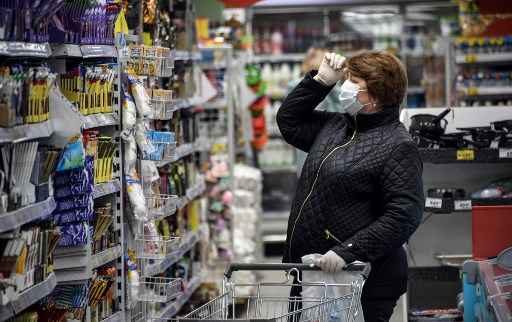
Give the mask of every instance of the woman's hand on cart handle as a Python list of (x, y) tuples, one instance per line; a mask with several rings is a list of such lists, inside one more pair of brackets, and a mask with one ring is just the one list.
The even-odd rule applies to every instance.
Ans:
[[(288, 263), (231, 263), (227, 268), (225, 272), (225, 277), (229, 279), (231, 278), (233, 272), (238, 271), (289, 271), (294, 269), (302, 271), (311, 270), (321, 270), (321, 268), (312, 264)], [(360, 262), (354, 262), (344, 266), (343, 270), (347, 271), (360, 272), (364, 273), (368, 269), (368, 264)]]

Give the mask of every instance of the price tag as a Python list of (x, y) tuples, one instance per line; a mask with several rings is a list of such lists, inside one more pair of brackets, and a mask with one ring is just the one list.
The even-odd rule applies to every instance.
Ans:
[(454, 203), (454, 210), (458, 211), (465, 210), (471, 210), (472, 208), (472, 204), (471, 200), (455, 200)]
[(479, 91), (477, 87), (468, 87), (467, 90), (467, 95), (472, 96), (478, 95)]
[(459, 149), (461, 150), (457, 150), (457, 160), (460, 161), (470, 161), (475, 159), (475, 154), (473, 149)]
[(499, 157), (500, 159), (505, 158), (512, 158), (512, 148), (500, 148), (499, 151)]
[(432, 208), (441, 209), (442, 207), (442, 199), (440, 198), (426, 198), (425, 205), (426, 208)]
[(469, 54), (465, 56), (465, 62), (468, 63), (475, 63), (477, 60), (477, 56), (473, 54)]

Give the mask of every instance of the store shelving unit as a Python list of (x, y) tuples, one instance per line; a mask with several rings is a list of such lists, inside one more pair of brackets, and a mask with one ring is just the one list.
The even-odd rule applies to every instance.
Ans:
[(6, 213), (0, 215), (0, 232), (3, 232), (15, 229), (23, 225), (34, 221), (38, 219), (44, 218), (51, 214), (55, 207), (55, 202), (53, 197), (48, 197), (45, 201), (37, 203), (32, 204), (16, 210)]
[(507, 63), (512, 61), (512, 53), (503, 52), (505, 53), (494, 53), (472, 54), (459, 54), (455, 55), (455, 62), (458, 64), (477, 64), (482, 63), (480, 64), (491, 63)]
[[(123, 167), (120, 132), (121, 128), (121, 96), (119, 56), (117, 47), (108, 45), (85, 45), (61, 44), (52, 46), (51, 60), (55, 62), (64, 61), (97, 63), (113, 61), (117, 63), (113, 85), (112, 99), (113, 111), (108, 113), (99, 113), (87, 115), (81, 114), (63, 95), (58, 89), (53, 95), (60, 95), (62, 100), (67, 104), (66, 108), (74, 111), (81, 125), (82, 130), (94, 130), (107, 134), (112, 137), (116, 146), (113, 158), (113, 179), (107, 182), (95, 184), (92, 193), (95, 205), (111, 204), (113, 220), (111, 224), (115, 233), (120, 243), (93, 254), (92, 235), (87, 245), (68, 248), (63, 247), (57, 248), (54, 267), (58, 285), (70, 285), (81, 284), (95, 277), (95, 271), (105, 265), (110, 264), (116, 268), (115, 290), (117, 312), (112, 312), (112, 316), (104, 319), (110, 321), (123, 321), (125, 314), (125, 297), (124, 243), (124, 201), (121, 194), (122, 190)], [(86, 306), (85, 317), (86, 322), (96, 320), (100, 317), (93, 317), (96, 313), (91, 306)]]
[(19, 294), (17, 299), (6, 305), (0, 306), (0, 321), (5, 321), (19, 314), (29, 307), (50, 294), (55, 287), (57, 283), (56, 279), (55, 274), (51, 273), (44, 281), (26, 290)]

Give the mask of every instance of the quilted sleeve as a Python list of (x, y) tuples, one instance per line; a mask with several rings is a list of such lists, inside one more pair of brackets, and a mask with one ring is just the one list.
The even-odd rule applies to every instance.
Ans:
[(400, 143), (391, 153), (389, 157), (385, 162), (383, 169), (378, 179), (380, 188), (382, 213), (373, 223), (357, 233), (346, 241), (332, 249), (348, 263), (355, 261), (372, 262), (398, 248), (407, 241), (420, 224), (424, 206), (424, 198), (422, 176), (422, 162), (416, 146), (412, 141)]
[(332, 117), (334, 113), (314, 110), (325, 98), (333, 88), (322, 85), (312, 78), (316, 75), (316, 71), (312, 71), (291, 91), (285, 99), (278, 112), (276, 118), (278, 126), (286, 142), (303, 151), (308, 152), (316, 136), (328, 119)]

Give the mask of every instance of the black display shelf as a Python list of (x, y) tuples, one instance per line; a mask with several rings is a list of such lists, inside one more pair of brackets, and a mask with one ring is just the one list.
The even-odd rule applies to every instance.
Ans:
[(424, 163), (442, 164), (457, 163), (512, 163), (512, 157), (509, 151), (512, 149), (493, 149), (489, 148), (479, 149), (465, 149), (445, 148), (435, 149), (419, 148), (420, 155)]

